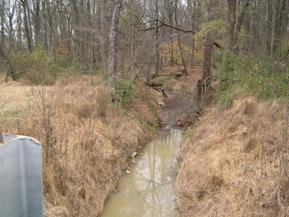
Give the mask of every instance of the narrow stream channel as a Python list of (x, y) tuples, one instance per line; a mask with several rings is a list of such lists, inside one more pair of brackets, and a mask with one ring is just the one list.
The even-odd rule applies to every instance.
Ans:
[(106, 203), (102, 217), (177, 217), (178, 215), (176, 209), (174, 188), (175, 180), (178, 168), (178, 164), (177, 157), (180, 145), (183, 139), (183, 134), (181, 130), (173, 129), (168, 129), (157, 139), (153, 141), (145, 148), (143, 153), (140, 157), (136, 159), (136, 163), (131, 168), (130, 173), (122, 177), (117, 190)]

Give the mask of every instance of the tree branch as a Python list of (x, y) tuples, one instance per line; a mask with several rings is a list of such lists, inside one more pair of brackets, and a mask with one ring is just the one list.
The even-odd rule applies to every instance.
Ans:
[[(180, 32), (187, 33), (192, 33), (194, 35), (197, 33), (193, 30), (187, 30), (171, 25), (164, 22), (162, 20), (156, 19), (160, 24), (157, 26), (148, 27), (148, 28), (141, 30), (142, 31), (149, 31), (153, 30), (157, 28), (166, 27), (174, 29)], [(213, 42), (214, 46), (216, 46), (218, 48), (223, 50), (224, 49), (218, 42), (214, 41)]]
[(154, 26), (141, 30), (142, 31), (148, 31), (153, 30), (157, 28), (166, 27), (174, 29), (180, 32), (186, 33), (190, 33), (194, 34), (196, 33), (192, 30), (187, 30), (171, 25), (166, 23), (161, 20), (157, 19), (154, 20), (160, 23), (158, 26)]
[(157, 21), (161, 23), (161, 26), (163, 26), (174, 29), (181, 32), (185, 33), (189, 33), (196, 34), (195, 31), (191, 30), (187, 30), (171, 25), (166, 23), (160, 20)]

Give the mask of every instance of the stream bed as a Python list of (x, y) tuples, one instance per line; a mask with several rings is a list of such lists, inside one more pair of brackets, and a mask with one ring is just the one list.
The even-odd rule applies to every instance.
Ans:
[(113, 193), (105, 205), (102, 217), (177, 217), (178, 215), (176, 208), (175, 199), (174, 186), (179, 164), (177, 158), (178, 154), (183, 138), (183, 132), (180, 130), (169, 128), (164, 131), (160, 137), (149, 143), (140, 156), (136, 157), (135, 162), (131, 167), (127, 174), (122, 177), (118, 186), (116, 193)]

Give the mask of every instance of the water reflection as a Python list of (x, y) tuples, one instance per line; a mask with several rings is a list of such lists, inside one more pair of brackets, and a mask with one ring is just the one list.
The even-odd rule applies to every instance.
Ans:
[(131, 170), (130, 174), (122, 178), (118, 188), (118, 192), (114, 194), (106, 204), (102, 217), (176, 217), (174, 185), (178, 164), (177, 159), (177, 155), (182, 138), (182, 132), (171, 128), (167, 134), (148, 145), (143, 154)]

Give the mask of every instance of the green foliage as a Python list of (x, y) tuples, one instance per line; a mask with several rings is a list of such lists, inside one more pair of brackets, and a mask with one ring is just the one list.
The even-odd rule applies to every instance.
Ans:
[(246, 57), (236, 57), (230, 53), (224, 55), (223, 63), (218, 73), (219, 81), (220, 81), (218, 93), (219, 102), (223, 105), (226, 106), (230, 104), (234, 98), (241, 95), (246, 96), (255, 96), (259, 98), (266, 99), (284, 99), (289, 100), (289, 68), (281, 72), (278, 66), (274, 60), (269, 58), (253, 57), (252, 56)]
[(147, 129), (150, 134), (155, 135), (157, 132), (157, 125), (155, 123), (151, 122), (149, 122), (147, 128)]
[(233, 79), (234, 80), (232, 71), (233, 72), (234, 72), (236, 61), (232, 54), (230, 53), (225, 53), (223, 57), (223, 63), (220, 68), (218, 76), (219, 76), (220, 85), (219, 87), (220, 91), (224, 91), (229, 88), (232, 83)]
[(15, 52), (9, 57), (12, 64), (17, 75), (19, 72), (21, 75), (21, 79), (31, 84), (41, 84), (50, 85), (54, 83), (57, 79), (62, 77), (74, 71), (75, 71), (76, 66), (75, 62), (73, 58), (67, 55), (63, 55), (48, 53), (42, 48), (36, 48), (31, 54), (26, 52)]
[(130, 101), (136, 96), (136, 88), (135, 84), (131, 81), (130, 80), (118, 79), (115, 86), (115, 95), (116, 101), (122, 104), (128, 103)]
[(201, 25), (201, 27), (200, 31), (196, 34), (196, 39), (197, 41), (200, 40), (208, 35), (210, 35), (214, 37), (214, 39), (217, 39), (223, 36), (226, 31), (226, 24), (224, 20), (222, 19), (215, 19), (213, 20), (208, 22)]

